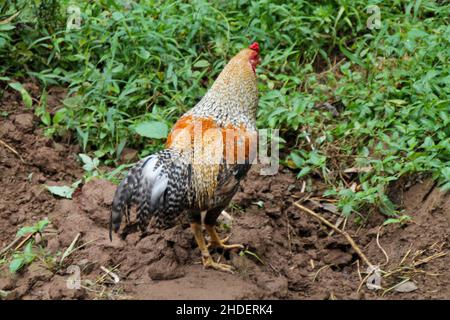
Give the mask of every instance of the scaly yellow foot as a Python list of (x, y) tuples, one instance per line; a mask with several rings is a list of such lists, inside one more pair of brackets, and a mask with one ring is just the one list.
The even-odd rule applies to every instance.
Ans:
[(205, 226), (205, 227), (211, 238), (211, 242), (207, 245), (207, 247), (216, 248), (221, 248), (225, 250), (238, 249), (244, 249), (244, 246), (240, 244), (234, 244), (226, 245), (225, 243), (229, 240), (229, 236), (224, 239), (220, 239), (216, 231), (214, 226), (206, 225)]
[(211, 256), (206, 256), (208, 257), (202, 257), (202, 261), (205, 268), (212, 268), (216, 270), (232, 273), (233, 274), (234, 273), (234, 269), (231, 265), (218, 263), (214, 261), (213, 260)]
[(201, 225), (196, 223), (192, 223), (191, 226), (193, 233), (202, 255), (202, 260), (204, 268), (211, 268), (222, 271), (227, 272), (233, 273), (233, 267), (229, 265), (225, 264), (221, 264), (214, 261), (211, 256), (205, 243), (202, 231)]

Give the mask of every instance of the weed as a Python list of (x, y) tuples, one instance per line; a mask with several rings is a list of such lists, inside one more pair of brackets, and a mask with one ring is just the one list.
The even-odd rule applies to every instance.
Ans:
[[(16, 234), (16, 239), (24, 237), (26, 238), (17, 246), (12, 255), (11, 260), (9, 264), (9, 270), (11, 273), (15, 273), (25, 266), (31, 264), (38, 256), (37, 249), (35, 245), (35, 241), (33, 237), (36, 234), (41, 234), (50, 221), (46, 219), (38, 222), (35, 225), (22, 227)], [(19, 251), (20, 246), (24, 246), (23, 250)]]
[(248, 255), (254, 258), (262, 264), (265, 265), (267, 264), (255, 253), (247, 249), (244, 250), (240, 251), (239, 255), (242, 257), (246, 255)]
[[(450, 189), (449, 72), (449, 26), (450, 4), (437, 1), (339, 1), (329, 0), (313, 3), (306, 1), (223, 1), (211, 2), (200, 0), (189, 2), (163, 1), (30, 1), (5, 1), (0, 7), (0, 82), (20, 92), (26, 106), (33, 106), (48, 135), (55, 137), (69, 131), (76, 136), (83, 150), (107, 165), (115, 165), (125, 147), (136, 148), (144, 156), (161, 148), (168, 130), (177, 118), (200, 99), (228, 58), (252, 41), (257, 40), (262, 47), (263, 61), (258, 71), (260, 95), (258, 127), (280, 129), (280, 142), (286, 157), (282, 162), (298, 173), (298, 177), (320, 176), (330, 187), (325, 195), (338, 199), (338, 207), (344, 215), (360, 214), (376, 206), (388, 216), (398, 217), (398, 209), (386, 195), (389, 184), (407, 174), (430, 173), (444, 192)], [(63, 107), (53, 113), (47, 109), (45, 88), (55, 84), (68, 86), (69, 91)], [(20, 83), (26, 77), (41, 82), (44, 89), (39, 102), (33, 101)], [(80, 28), (66, 28), (68, 4), (80, 8)], [(368, 5), (377, 5), (381, 14), (380, 28), (369, 28), (366, 24), (374, 19)], [(116, 182), (123, 167), (110, 178)], [(93, 175), (100, 171), (95, 168), (87, 173)], [(46, 17), (47, 24), (40, 17)]]

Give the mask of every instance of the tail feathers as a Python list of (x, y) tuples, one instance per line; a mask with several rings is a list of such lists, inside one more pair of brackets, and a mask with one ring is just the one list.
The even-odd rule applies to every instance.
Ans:
[(190, 181), (190, 167), (177, 152), (171, 149), (166, 149), (150, 156), (142, 160), (133, 167), (117, 188), (112, 205), (110, 224), (110, 239), (112, 239), (112, 231), (117, 232), (120, 227), (123, 214), (129, 216), (129, 210), (132, 205), (137, 204), (137, 215), (139, 222), (139, 227), (143, 231), (147, 228), (148, 222), (152, 216), (156, 216), (161, 225), (170, 225), (178, 214), (182, 211), (186, 204)]
[(112, 241), (112, 229), (115, 233), (119, 230), (122, 219), (123, 214), (129, 217), (129, 209), (131, 205), (135, 202), (138, 192), (139, 188), (140, 172), (142, 169), (142, 162), (139, 162), (130, 170), (125, 178), (121, 182), (116, 190), (112, 205), (111, 215), (110, 219), (109, 230), (109, 236)]

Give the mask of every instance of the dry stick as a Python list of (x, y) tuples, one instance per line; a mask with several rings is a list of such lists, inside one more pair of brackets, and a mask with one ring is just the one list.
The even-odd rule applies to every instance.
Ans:
[(315, 148), (307, 132), (304, 130), (303, 132), (307, 141), (310, 145), (311, 148), (314, 152)]
[(331, 265), (326, 265), (322, 267), (314, 274), (312, 281), (312, 282), (316, 282), (315, 281), (319, 273), (323, 270), (327, 268), (333, 266)]
[(31, 237), (35, 235), (34, 231), (33, 233), (28, 234), (23, 240), (15, 249), (15, 251), (16, 251), (24, 245)]
[(278, 275), (280, 275), (280, 271), (277, 270), (273, 265), (269, 263), (268, 265), (272, 270), (273, 271)]
[[(104, 274), (97, 279), (94, 283), (94, 285), (96, 285), (105, 280), (106, 276), (107, 276), (111, 274), (106, 273)], [(108, 270), (110, 273), (116, 270), (121, 264), (122, 263), (119, 263), (110, 270)]]
[(417, 250), (414, 255), (412, 259), (412, 261), (415, 261), (418, 257), (426, 252), (425, 248), (424, 250)]
[(441, 250), (443, 245), (445, 245), (446, 242), (445, 241), (440, 243), (440, 245), (438, 241), (437, 241), (431, 245), (429, 249), (432, 249), (439, 244), (439, 249), (437, 250)]
[(344, 178), (340, 170), (338, 172), (339, 176), (346, 186), (348, 189), (350, 186), (350, 185)]
[(296, 202), (293, 204), (303, 211), (311, 215), (320, 221), (324, 224), (331, 228), (336, 232), (344, 236), (355, 251), (370, 269), (374, 269), (374, 265), (371, 263), (348, 233), (345, 231), (340, 230), (327, 220), (319, 215), (313, 211), (301, 205)]
[[(310, 199), (315, 200), (318, 202), (326, 202), (331, 203), (335, 203), (339, 200), (333, 199), (332, 199), (321, 197), (310, 197)], [(328, 210), (326, 211), (328, 211), (332, 213), (338, 214), (337, 213), (329, 210)]]
[(75, 237), (74, 239), (69, 246), (64, 252), (60, 260), (60, 261), (59, 265), (61, 266), (65, 258), (69, 256), (73, 251), (73, 249), (76, 243), (81, 235), (81, 233), (78, 233)]
[(407, 278), (405, 279), (400, 282), (389, 288), (384, 290), (381, 296), (383, 297), (389, 292), (393, 290), (403, 284), (411, 280), (409, 279), (411, 278)]
[(121, 280), (120, 279), (117, 274), (107, 269), (106, 267), (102, 266), (100, 267), (102, 271), (103, 271), (107, 274), (112, 278), (113, 278), (114, 283), (118, 284), (117, 283)]
[(304, 193), (306, 189), (306, 182), (303, 180), (302, 184), (301, 193)]
[[(336, 228), (339, 228), (342, 223), (343, 221), (344, 223), (345, 218), (343, 218), (342, 216), (338, 218), (335, 224)], [(335, 232), (334, 229), (330, 231), (328, 235), (328, 236), (332, 236), (334, 233)]]
[(22, 238), (24, 237), (19, 237), (14, 240), (6, 247), (0, 251), (0, 256), (1, 256), (7, 252), (9, 250), (18, 242), (22, 240), (17, 246), (16, 246), (14, 250), (16, 251), (24, 245), (30, 238), (36, 234), (36, 232), (33, 232), (29, 234), (23, 239), (23, 241)]
[(15, 238), (12, 242), (3, 249), (0, 252), (0, 257), (4, 255), (7, 252), (18, 242), (23, 238), (21, 237), (17, 238)]
[(437, 253), (422, 259), (413, 263), (413, 267), (416, 267), (423, 264), (440, 257), (446, 256), (448, 254), (445, 252), (440, 252), (438, 253)]
[(22, 162), (25, 163), (25, 162), (21, 155), (13, 148), (7, 144), (7, 143), (0, 139), (0, 144), (4, 145), (4, 146), (12, 152), (19, 157)]
[(360, 281), (360, 283), (363, 279), (361, 275), (360, 266), (359, 260), (356, 260), (357, 268), (358, 276)]
[(357, 289), (357, 293), (359, 293), (364, 283), (366, 283), (368, 279), (371, 275), (371, 273), (370, 273), (366, 275), (361, 281)]
[(382, 225), (381, 225), (378, 230), (376, 238), (376, 243), (377, 245), (384, 255), (386, 259), (386, 262), (382, 265), (384, 266), (388, 264), (389, 262), (389, 257), (387, 253), (384, 249), (380, 244), (379, 239), (380, 232), (382, 227)]
[(344, 231), (345, 231), (346, 226), (348, 219), (348, 218), (347, 216), (344, 220), (341, 230)]
[(292, 242), (290, 232), (290, 226), (289, 219), (287, 213), (288, 212), (285, 212), (287, 228), (288, 245), (289, 251), (291, 255), (292, 253)]
[(337, 68), (337, 67), (343, 63), (346, 59), (344, 59), (346, 58), (342, 59), (338, 62), (336, 63), (335, 61), (335, 63), (332, 67), (327, 70), (323, 71), (317, 75), (318, 77), (319, 78), (320, 78), (326, 74), (332, 72), (334, 72)]
[(411, 242), (410, 247), (402, 259), (399, 264), (399, 266), (402, 266), (406, 259), (408, 257), (412, 250), (412, 244)]
[(20, 14), (21, 11), (20, 10), (16, 12), (16, 13), (9, 17), (4, 20), (0, 21), (0, 25), (9, 23), (10, 22), (16, 17)]
[(418, 261), (414, 261), (413, 260), (412, 265), (408, 266), (401, 267), (401, 266), (403, 262), (411, 251), (411, 249), (409, 249), (402, 261), (397, 268), (388, 272), (384, 274), (384, 277), (387, 278), (395, 274), (402, 273), (402, 272), (407, 273), (405, 272), (416, 273), (424, 273), (428, 275), (435, 276), (435, 274), (433, 274), (420, 270), (414, 269), (418, 266), (422, 264), (430, 262), (430, 261), (435, 259), (446, 255), (446, 253), (444, 252), (440, 252), (427, 257), (422, 259)]

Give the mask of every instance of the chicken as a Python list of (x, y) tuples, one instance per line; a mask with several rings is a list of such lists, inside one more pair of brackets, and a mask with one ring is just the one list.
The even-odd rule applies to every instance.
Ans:
[[(119, 230), (123, 214), (129, 220), (129, 210), (131, 205), (137, 205), (137, 216), (139, 228), (144, 232), (148, 225), (150, 218), (154, 217), (158, 226), (164, 228), (173, 226), (181, 215), (187, 215), (196, 241), (201, 252), (203, 265), (214, 269), (232, 272), (233, 268), (229, 265), (215, 262), (210, 255), (208, 247), (219, 247), (223, 249), (243, 249), (241, 244), (225, 245), (227, 239), (220, 239), (215, 228), (217, 218), (228, 205), (239, 186), (240, 181), (245, 177), (255, 157), (255, 145), (257, 140), (256, 117), (258, 98), (256, 67), (260, 62), (259, 45), (255, 42), (232, 58), (202, 99), (176, 122), (167, 139), (165, 149), (143, 159), (132, 167), (117, 189), (112, 204), (110, 224), (110, 234)], [(202, 225), (202, 212), (204, 226), (210, 237), (210, 243), (206, 245)]]

